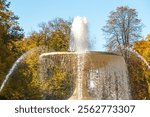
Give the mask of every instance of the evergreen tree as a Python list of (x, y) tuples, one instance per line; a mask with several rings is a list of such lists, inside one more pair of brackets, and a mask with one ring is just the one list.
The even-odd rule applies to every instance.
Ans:
[(19, 25), (18, 21), (16, 21), (20, 18), (14, 14), (10, 9), (9, 11), (10, 2), (8, 2), (5, 0), (0, 0), (0, 40), (5, 44), (6, 44), (10, 41), (12, 40), (21, 39), (23, 36), (23, 30)]

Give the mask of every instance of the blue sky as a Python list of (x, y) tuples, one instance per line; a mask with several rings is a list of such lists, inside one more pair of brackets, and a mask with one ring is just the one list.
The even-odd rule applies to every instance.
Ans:
[(90, 38), (94, 40), (94, 45), (93, 50), (98, 50), (103, 51), (104, 49), (105, 40), (102, 32), (101, 29), (106, 23), (106, 21), (110, 12), (111, 11), (116, 9), (116, 7), (121, 6), (128, 6), (131, 8), (136, 8), (140, 19), (142, 19), (142, 21), (145, 26), (143, 29), (143, 37), (144, 37), (148, 34), (150, 34), (150, 0), (7, 0), (11, 2), (11, 6), (10, 8), (14, 13), (20, 17), (19, 22), (21, 26), (22, 26), (24, 30), (26, 35), (29, 35), (31, 31), (35, 31), (34, 30), (38, 31), (38, 25), (42, 22), (47, 22), (56, 18), (57, 17), (64, 18), (62, 19), (68, 20), (76, 16), (83, 16), (87, 17), (89, 24), (89, 32)]

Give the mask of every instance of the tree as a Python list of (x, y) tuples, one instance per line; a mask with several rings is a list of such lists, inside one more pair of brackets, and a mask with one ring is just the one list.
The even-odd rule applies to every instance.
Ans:
[(10, 2), (7, 2), (7, 0), (0, 0), (0, 51), (1, 49), (0, 54), (0, 81), (2, 81), (8, 71), (8, 70), (12, 64), (18, 56), (17, 57), (14, 50), (15, 46), (11, 43), (17, 40), (20, 40), (23, 36), (23, 31), (21, 27), (20, 28), (18, 21), (17, 23), (18, 18), (10, 9), (9, 11)]
[(14, 71), (10, 77), (0, 95), (3, 97), (5, 97), (7, 99), (42, 99), (43, 94), (42, 91), (45, 87), (45, 85), (41, 80), (38, 76), (39, 68), (38, 64), (39, 58), (39, 54), (38, 50), (36, 50), (30, 54), (22, 61), (21, 62)]
[[(135, 42), (134, 47), (134, 48), (138, 53), (144, 57), (149, 64), (150, 66), (150, 35), (147, 35), (146, 40), (143, 40)], [(145, 65), (144, 61), (142, 65), (143, 73), (141, 73), (145, 75), (144, 76), (147, 82), (148, 86), (149, 96), (150, 94), (150, 69), (147, 69), (149, 68)]]
[[(7, 0), (0, 0), (0, 46), (1, 44), (0, 49), (1, 49), (0, 53), (0, 57), (2, 62), (7, 64), (6, 66), (9, 66), (5, 68), (7, 68), (10, 66), (7, 63), (15, 62), (14, 61), (15, 57), (16, 59), (15, 52), (15, 47), (12, 43), (15, 41), (19, 40), (24, 36), (23, 31), (24, 30), (20, 27), (18, 22), (16, 21), (19, 19), (10, 9), (9, 11), (10, 2), (7, 2)], [(8, 60), (7, 61), (8, 57), (11, 61), (11, 62)], [(2, 53), (5, 52), (5, 54)]]
[(63, 71), (63, 69), (62, 68), (58, 68), (58, 65), (56, 69), (56, 66), (53, 70), (53, 75), (47, 80), (45, 81), (48, 82), (49, 82), (46, 90), (44, 91), (46, 92), (45, 97), (47, 99), (67, 99), (71, 96), (73, 85), (72, 87), (73, 83), (73, 78), (71, 73)]
[(147, 60), (148, 63), (150, 63), (150, 35), (147, 35), (146, 40), (143, 39), (143, 40), (135, 42), (134, 45), (134, 49)]
[[(130, 55), (128, 59), (128, 68), (130, 79), (130, 85), (132, 94), (132, 98), (135, 99), (150, 99), (150, 69), (148, 69), (148, 67), (136, 54), (132, 53), (130, 53)], [(134, 50), (138, 52), (149, 64), (150, 62), (150, 37), (149, 35), (146, 37), (147, 38), (139, 41), (136, 41), (133, 46)]]
[(149, 90), (148, 87), (148, 83), (146, 78), (145, 69), (144, 71), (145, 67), (142, 65), (142, 61), (136, 56), (132, 54), (132, 55), (129, 56), (128, 66), (127, 66), (128, 68), (130, 80), (130, 86), (132, 98), (133, 99), (139, 100), (144, 99), (150, 99), (150, 96), (148, 90)]
[[(70, 96), (71, 86), (70, 82), (72, 81), (71, 76), (72, 72), (63, 72), (64, 68), (62, 69), (54, 69), (52, 77), (49, 77), (45, 80), (43, 76), (42, 78), (40, 75), (41, 64), (43, 65), (45, 64), (41, 61), (39, 61), (39, 57), (43, 52), (60, 51), (67, 51), (68, 49), (69, 43), (70, 29), (70, 25), (71, 23), (60, 18), (56, 18), (58, 19), (53, 20), (48, 23), (42, 23), (42, 24), (39, 31), (37, 32), (32, 32), (30, 36), (16, 41), (11, 41), (11, 45), (8, 44), (10, 50), (14, 50), (16, 56), (20, 56), (24, 53), (34, 48), (35, 48), (34, 52), (30, 53), (18, 66), (11, 76), (5, 87), (0, 95), (0, 98), (5, 99), (65, 99), (69, 97)], [(0, 57), (0, 77), (4, 78), (6, 73), (7, 73), (7, 70), (3, 71), (1, 71), (1, 67), (2, 69), (8, 65), (12, 65), (11, 63), (7, 63), (5, 64), (2, 62)], [(2, 47), (4, 51), (2, 52), (7, 52), (4, 47), (0, 46), (0, 48)], [(48, 69), (48, 65), (46, 63), (46, 69)], [(9, 61), (13, 60), (10, 57), (10, 60), (6, 59)]]
[(23, 31), (23, 29), (19, 26), (18, 19), (19, 19), (10, 9), (9, 11), (10, 2), (7, 2), (7, 0), (0, 0), (0, 51), (1, 49), (0, 54), (0, 84), (1, 84), (7, 73), (10, 68), (18, 56), (16, 53), (15, 49), (15, 45), (13, 43), (20, 39), (24, 36)]
[(40, 30), (38, 34), (39, 34), (43, 42), (42, 46), (43, 44), (48, 50), (57, 51), (67, 51), (69, 47), (70, 32), (71, 22), (69, 21), (64, 20), (60, 18), (57, 18), (53, 20), (48, 22), (49, 23), (42, 23), (38, 26), (40, 26)]
[(19, 25), (17, 21), (19, 18), (18, 16), (14, 15), (14, 14), (10, 9), (9, 11), (10, 2), (7, 2), (7, 0), (0, 0), (0, 36), (1, 34), (0, 38), (5, 44), (9, 42), (9, 41), (13, 39), (14, 40), (22, 38), (24, 34), (23, 35), (23, 30)]
[(112, 11), (109, 16), (109, 19), (108, 19), (106, 24), (102, 29), (105, 34), (106, 40), (107, 40), (107, 44), (106, 46), (109, 51), (117, 51), (121, 52), (121, 53), (124, 57), (128, 56), (126, 54), (128, 53), (124, 52), (122, 48), (127, 48), (133, 46), (133, 43), (140, 38), (141, 38), (141, 36), (142, 24), (140, 19), (138, 19), (138, 14), (136, 10), (137, 9), (133, 9), (126, 6), (116, 7), (116, 11)]

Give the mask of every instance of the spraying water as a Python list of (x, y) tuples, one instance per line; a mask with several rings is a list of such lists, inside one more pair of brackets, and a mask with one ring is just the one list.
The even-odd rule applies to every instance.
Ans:
[[(80, 17), (78, 16), (74, 18), (71, 29), (71, 34), (70, 47), (70, 51), (74, 51), (78, 53), (77, 56), (77, 78), (76, 87), (75, 91), (73, 95), (70, 99), (84, 99), (89, 98), (88, 93), (86, 93), (85, 87), (86, 87), (84, 82), (86, 82), (84, 78), (84, 72), (85, 60), (85, 56), (86, 50), (87, 52), (89, 47), (88, 38), (88, 25), (87, 18), (85, 17)], [(85, 94), (87, 95), (82, 95)]]
[(141, 56), (138, 52), (131, 48), (123, 48), (126, 50), (132, 53), (133, 53), (143, 61), (149, 70), (150, 70), (150, 65), (149, 64), (143, 56)]
[(8, 80), (14, 71), (22, 60), (24, 60), (27, 56), (29, 54), (35, 50), (36, 49), (33, 49), (28, 51), (18, 58), (12, 66), (5, 78), (0, 88), (0, 94), (6, 84)]
[(87, 51), (89, 46), (88, 43), (89, 45), (88, 40), (88, 31), (87, 18), (85, 17), (80, 17), (78, 16), (74, 18), (71, 29), (71, 33), (70, 46), (70, 51), (75, 51), (79, 53), (79, 52), (83, 52)]

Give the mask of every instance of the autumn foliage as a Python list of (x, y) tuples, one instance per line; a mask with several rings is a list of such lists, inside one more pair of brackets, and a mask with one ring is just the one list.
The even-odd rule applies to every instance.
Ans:
[[(131, 87), (132, 85), (133, 89), (132, 91), (135, 93), (133, 95), (135, 99), (141, 99), (145, 98), (146, 99), (150, 99), (150, 69), (148, 69), (148, 66), (140, 59), (135, 56), (132, 55), (130, 58), (130, 63), (132, 64), (129, 64), (129, 70), (132, 70), (132, 72), (130, 72), (130, 74), (132, 82)], [(144, 40), (138, 41), (134, 43), (134, 48), (138, 53), (144, 57), (149, 64), (150, 64), (150, 35), (147, 35), (146, 39)], [(134, 68), (131, 68), (132, 67)]]

